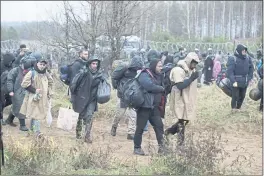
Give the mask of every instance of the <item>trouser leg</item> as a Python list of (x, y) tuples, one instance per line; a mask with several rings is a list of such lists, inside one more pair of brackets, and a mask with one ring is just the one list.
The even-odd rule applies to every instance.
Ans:
[(232, 94), (231, 107), (232, 109), (236, 109), (237, 108), (237, 104), (239, 93), (239, 89), (235, 87), (233, 87), (232, 90)]
[(76, 138), (79, 139), (81, 138), (82, 126), (83, 125), (82, 122), (83, 124), (83, 119), (79, 118), (78, 119), (76, 127)]
[(128, 111), (128, 118), (129, 116), (128, 125), (128, 134), (134, 135), (136, 130), (136, 118), (137, 120), (136, 115), (137, 117), (135, 110), (131, 109), (130, 109)]
[(239, 94), (237, 104), (237, 109), (240, 109), (242, 105), (246, 95), (247, 88), (239, 88)]
[(164, 132), (164, 126), (162, 120), (160, 116), (156, 116), (154, 113), (152, 116), (151, 114), (149, 121), (151, 125), (152, 125), (155, 132), (157, 141), (159, 145), (159, 146), (163, 146), (164, 144), (164, 140), (163, 136)]
[(85, 131), (85, 142), (92, 143), (91, 130), (92, 130), (93, 120), (93, 116), (88, 116), (86, 120)]
[(124, 116), (126, 111), (126, 108), (122, 108), (118, 107), (116, 110), (116, 113), (114, 119), (112, 123), (112, 127), (113, 127), (117, 128), (119, 123)]
[(138, 108), (137, 114), (136, 129), (134, 139), (134, 148), (141, 148), (142, 138), (144, 127), (146, 126), (147, 122), (148, 121), (151, 114), (151, 109), (145, 108), (140, 108), (139, 110)]

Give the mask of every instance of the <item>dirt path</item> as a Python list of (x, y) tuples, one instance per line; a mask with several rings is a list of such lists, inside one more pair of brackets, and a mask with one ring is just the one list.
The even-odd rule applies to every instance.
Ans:
[[(114, 137), (110, 135), (111, 119), (96, 119), (94, 123), (93, 130), (93, 143), (89, 145), (84, 144), (86, 147), (95, 149), (102, 148), (102, 150), (110, 150), (114, 157), (116, 157), (118, 162), (123, 164), (129, 166), (137, 164), (144, 165), (148, 165), (150, 162), (150, 156), (137, 156), (133, 155), (133, 141), (126, 140), (126, 125), (123, 123), (121, 123), (117, 131), (117, 136)], [(230, 155), (227, 159), (226, 157), (224, 164), (229, 165), (240, 156), (239, 161), (243, 160), (244, 165), (244, 169), (248, 175), (252, 174), (257, 175), (262, 174), (262, 139), (261, 135), (256, 135), (244, 133), (239, 131), (235, 132), (226, 130), (226, 132), (222, 136), (222, 140), (226, 142), (225, 149)], [(51, 128), (45, 127), (45, 124), (42, 124), (41, 129), (44, 134), (48, 136), (52, 136), (66, 151), (70, 147), (78, 143), (78, 144), (82, 143), (82, 140), (75, 140), (75, 131), (67, 132), (56, 128), (56, 118), (53, 122)], [(27, 141), (27, 133), (19, 131), (19, 127), (3, 126), (4, 140), (8, 140), (8, 137), (11, 136), (16, 139), (23, 140)], [(157, 145), (154, 132), (151, 126), (148, 133), (146, 132), (143, 137), (143, 147), (146, 153), (153, 151), (153, 147)], [(14, 123), (18, 124), (17, 118)], [(27, 120), (27, 126), (29, 126), (29, 122)], [(157, 151), (157, 147), (154, 147), (155, 149)], [(244, 157), (241, 156), (246, 156), (246, 160)], [(249, 164), (250, 162), (251, 166)]]

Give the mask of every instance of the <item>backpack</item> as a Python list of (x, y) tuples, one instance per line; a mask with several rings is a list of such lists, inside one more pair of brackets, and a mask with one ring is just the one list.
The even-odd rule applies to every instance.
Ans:
[(124, 74), (127, 70), (128, 69), (127, 66), (119, 65), (121, 66), (116, 67), (116, 69), (112, 72), (111, 76), (112, 80), (112, 85), (114, 89), (118, 89), (120, 85), (120, 82), (122, 78), (124, 75)]
[(166, 96), (167, 95), (171, 93), (171, 88), (172, 90), (173, 85), (170, 79), (170, 74), (173, 67), (169, 67), (167, 71), (165, 71), (164, 76), (164, 82)]
[(142, 106), (145, 100), (144, 97), (144, 92), (145, 92), (143, 88), (140, 84), (138, 80), (138, 78), (142, 72), (142, 71), (146, 70), (151, 76), (153, 78), (152, 74), (150, 73), (148, 69), (142, 69), (144, 70), (140, 70), (136, 76), (135, 77), (135, 78), (129, 80), (124, 84), (123, 89), (123, 101), (127, 104), (129, 108), (132, 108), (137, 109)]
[(60, 67), (60, 80), (65, 84), (69, 86), (71, 81), (70, 79), (71, 75), (71, 66), (76, 62), (78, 62), (78, 60), (76, 60), (71, 63), (67, 65), (64, 65)]
[(72, 80), (71, 84), (69, 84), (69, 88), (72, 94), (76, 93), (76, 91), (80, 88), (78, 87), (82, 87), (82, 85), (80, 85), (85, 83), (82, 81), (85, 77), (87, 74), (87, 69), (83, 69), (77, 74), (76, 75)]

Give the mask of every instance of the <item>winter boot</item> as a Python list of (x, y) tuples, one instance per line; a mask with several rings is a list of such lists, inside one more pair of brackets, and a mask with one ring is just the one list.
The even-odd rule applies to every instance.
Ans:
[(134, 135), (132, 134), (128, 134), (127, 137), (128, 140), (134, 140)]
[(78, 119), (76, 127), (76, 137), (77, 139), (81, 139), (82, 125), (82, 119)]
[(26, 127), (25, 120), (25, 119), (19, 119), (20, 125), (20, 130), (23, 131), (27, 131), (30, 130)]
[(134, 148), (134, 154), (137, 155), (145, 155), (144, 151), (140, 148)]
[(3, 125), (6, 125), (7, 124), (13, 127), (16, 127), (17, 125), (13, 123), (13, 121), (15, 117), (11, 112), (8, 117), (4, 122)]
[(178, 136), (178, 145), (182, 146), (181, 145), (183, 144), (185, 136), (184, 137), (185, 127), (184, 123), (179, 123), (178, 125), (179, 129)]
[(116, 133), (117, 127), (112, 126), (111, 130), (111, 134), (112, 136), (116, 136)]

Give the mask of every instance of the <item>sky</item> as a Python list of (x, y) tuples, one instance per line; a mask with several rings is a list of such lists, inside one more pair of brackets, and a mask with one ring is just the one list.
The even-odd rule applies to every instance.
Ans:
[[(63, 2), (61, 1), (1, 1), (1, 22), (5, 22), (16, 21), (24, 22), (37, 21), (48, 20), (50, 19), (50, 15), (55, 14), (61, 11), (61, 8), (57, 7)], [(73, 2), (72, 0), (71, 4), (75, 5), (78, 1)]]
[(26, 22), (33, 21), (37, 21), (46, 20), (49, 18), (48, 11), (51, 10), (55, 11), (57, 10), (56, 6), (58, 3), (58, 1), (53, 2), (51, 1), (1, 1), (1, 22), (14, 21), (28, 21)]

